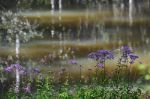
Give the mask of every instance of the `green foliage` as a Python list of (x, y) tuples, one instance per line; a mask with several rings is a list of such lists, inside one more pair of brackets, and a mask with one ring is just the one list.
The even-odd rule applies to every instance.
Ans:
[(62, 99), (69, 99), (69, 95), (70, 97), (68, 90), (68, 88), (64, 88), (66, 87), (62, 88), (61, 89), (61, 90), (59, 94), (59, 98)]
[[(89, 78), (87, 82), (83, 81), (75, 81), (79, 83), (69, 83), (70, 77), (69, 77), (65, 75), (60, 75), (57, 82), (54, 78), (55, 76), (51, 75), (53, 74), (51, 71), (49, 75), (38, 73), (37, 74), (31, 81), (31, 79), (27, 79), (20, 84), (20, 88), (23, 89), (23, 86), (26, 85), (27, 82), (31, 84), (29, 85), (33, 85), (31, 89), (31, 93), (30, 91), (19, 90), (21, 91), (17, 94), (14, 92), (14, 88), (12, 86), (8, 92), (7, 91), (5, 96), (9, 98), (11, 97), (12, 99), (16, 97), (16, 96), (22, 98), (30, 98), (35, 99), (33, 98), (40, 99), (137, 99), (143, 94), (140, 88), (141, 87), (135, 87), (134, 84), (129, 81), (124, 81), (127, 79), (123, 76), (127, 75), (125, 73), (129, 74), (127, 73), (125, 70), (119, 67), (119, 74), (116, 69), (115, 73), (116, 72), (114, 76), (110, 77), (105, 73), (101, 70), (97, 70), (96, 68), (96, 75), (89, 74)], [(125, 65), (120, 62), (118, 66), (122, 66)], [(63, 81), (60, 80), (64, 77)], [(127, 66), (125, 66), (125, 69), (127, 69)], [(81, 77), (80, 80), (83, 80)], [(122, 79), (118, 79), (118, 77), (120, 78)], [(126, 72), (122, 72), (124, 73), (121, 72), (124, 71)], [(28, 78), (28, 76), (25, 77)], [(90, 78), (92, 77), (93, 79)], [(105, 78), (104, 76), (105, 74)]]
[(36, 97), (40, 99), (40, 98), (45, 97), (45, 99), (47, 99), (51, 97), (53, 97), (54, 93), (53, 86), (51, 83), (51, 78), (48, 77), (48, 75), (45, 79), (41, 79), (39, 75), (36, 80), (36, 83), (35, 83), (37, 87), (37, 91), (35, 92), (36, 96)]
[(122, 87), (113, 89), (110, 87), (94, 86), (92, 87), (82, 87), (81, 89), (77, 90), (77, 95), (78, 99), (100, 99), (98, 98), (107, 99), (117, 99), (115, 98), (124, 99), (138, 99), (138, 98), (141, 94), (141, 90), (139, 89), (134, 90), (130, 89), (127, 88), (129, 87), (124, 86), (120, 86)]
[[(138, 99), (141, 95), (142, 94), (141, 89), (134, 87), (127, 87), (129, 86), (125, 83), (121, 85), (118, 86), (118, 87), (110, 85), (105, 86), (97, 85), (79, 85), (75, 87), (70, 85), (68, 86), (64, 85), (58, 86), (54, 86), (52, 83), (51, 78), (47, 76), (46, 78), (41, 78), (39, 75), (36, 79), (36, 82), (33, 84), (35, 84), (37, 89), (36, 90), (31, 92), (32, 93), (24, 93), (23, 91), (18, 94), (19, 97), (23, 97), (29, 99), (27, 98), (31, 98), (42, 99), (40, 98), (49, 99), (57, 99), (55, 98), (64, 99), (100, 99), (98, 98), (107, 99)], [(11, 97), (13, 99), (13, 98), (15, 99), (16, 94), (11, 88), (10, 91), (5, 95), (9, 98)], [(74, 90), (72, 89), (73, 87), (74, 89)], [(71, 92), (72, 90), (73, 92), (73, 93)]]

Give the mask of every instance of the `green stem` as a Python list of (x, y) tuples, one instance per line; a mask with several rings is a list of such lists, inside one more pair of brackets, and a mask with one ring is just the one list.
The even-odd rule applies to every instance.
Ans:
[(103, 79), (103, 83), (105, 83), (106, 75), (106, 70), (105, 65), (105, 61), (103, 62), (104, 66), (104, 73), (103, 71), (104, 74)]
[(130, 83), (130, 72), (131, 66), (129, 66), (128, 73), (128, 87)]
[(82, 71), (82, 65), (80, 65), (80, 83), (81, 83)]
[(96, 68), (96, 81), (98, 81), (98, 70), (97, 66), (95, 66)]

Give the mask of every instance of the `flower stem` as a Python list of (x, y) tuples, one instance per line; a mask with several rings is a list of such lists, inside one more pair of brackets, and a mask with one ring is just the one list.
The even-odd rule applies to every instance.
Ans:
[(82, 65), (80, 65), (80, 82), (81, 84), (82, 72)]
[(104, 71), (103, 74), (104, 72), (103, 77), (103, 82), (105, 85), (106, 74), (105, 61), (103, 62), (104, 66)]

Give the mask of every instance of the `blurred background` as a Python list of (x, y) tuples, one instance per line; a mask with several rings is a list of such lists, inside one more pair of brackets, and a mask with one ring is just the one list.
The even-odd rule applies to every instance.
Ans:
[[(94, 63), (90, 60), (87, 59), (87, 54), (91, 52), (100, 49), (108, 49), (113, 50), (116, 54), (119, 52), (119, 48), (123, 45), (127, 45), (131, 47), (136, 54), (140, 57), (136, 65), (141, 71), (145, 74), (146, 84), (148, 84), (150, 79), (150, 43), (150, 0), (0, 0), (0, 11), (4, 12), (7, 11), (11, 11), (19, 16), (29, 20), (30, 23), (34, 23), (38, 24), (37, 31), (42, 32), (42, 37), (32, 37), (29, 41), (25, 43), (21, 42), (20, 49), (20, 58), (29, 65), (40, 67), (46, 70), (49, 68), (57, 68), (67, 66), (70, 70), (74, 71), (75, 69), (73, 67), (69, 66), (67, 61), (72, 58), (76, 58), (80, 64), (82, 64), (88, 67), (92, 66)], [(0, 54), (1, 60), (14, 58), (15, 54), (15, 48), (14, 44), (8, 43), (7, 37), (8, 33), (4, 29), (0, 28)]]

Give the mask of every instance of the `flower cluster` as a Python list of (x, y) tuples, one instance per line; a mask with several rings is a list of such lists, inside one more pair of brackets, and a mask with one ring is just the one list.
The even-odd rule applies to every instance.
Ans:
[(132, 53), (133, 53), (129, 47), (130, 46), (122, 46), (121, 50), (124, 51), (122, 52), (128, 55)]
[(11, 65), (3, 69), (7, 72), (11, 72), (15, 69), (22, 70), (24, 68), (19, 64), (11, 64)]
[(5, 68), (4, 69), (5, 72), (11, 72), (17, 69), (19, 70), (19, 74), (24, 75), (28, 74), (27, 73), (27, 70), (19, 64), (11, 64), (11, 65)]
[(122, 59), (128, 60), (126, 59), (130, 58), (130, 62), (128, 63), (133, 64), (136, 59), (139, 58), (138, 56), (133, 54), (133, 53), (129, 47), (130, 46), (123, 46), (122, 49), (121, 49), (123, 54)]
[[(11, 72), (16, 69), (18, 69), (20, 73), (20, 74), (24, 74), (28, 71), (26, 69), (19, 64), (10, 64), (12, 65), (8, 66), (5, 68), (4, 69), (5, 72)], [(40, 73), (41, 72), (39, 68), (33, 68), (33, 72), (36, 73)]]
[(73, 65), (77, 65), (77, 61), (74, 59), (70, 59), (68, 63)]
[(133, 64), (136, 59), (139, 58), (137, 55), (131, 54), (129, 55), (131, 62), (130, 60), (130, 64)]
[(27, 86), (23, 88), (25, 93), (30, 93), (31, 92), (31, 88), (30, 85), (27, 85)]
[(97, 61), (97, 66), (101, 68), (105, 67), (104, 66), (105, 61), (108, 60), (114, 59), (114, 56), (112, 52), (108, 50), (98, 50), (98, 51), (90, 53), (88, 56), (88, 57)]

